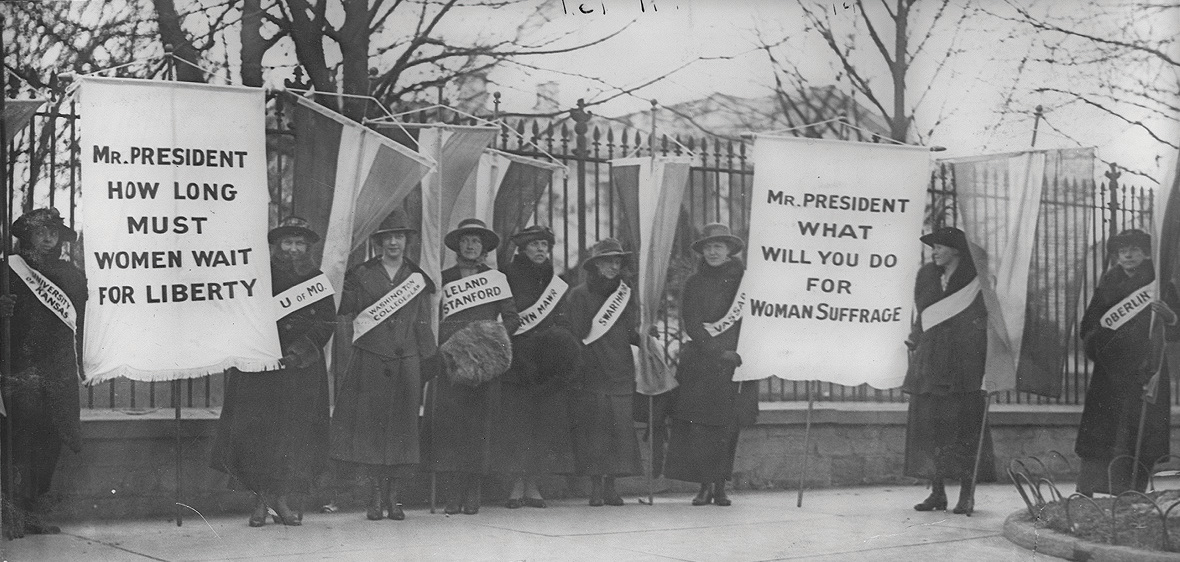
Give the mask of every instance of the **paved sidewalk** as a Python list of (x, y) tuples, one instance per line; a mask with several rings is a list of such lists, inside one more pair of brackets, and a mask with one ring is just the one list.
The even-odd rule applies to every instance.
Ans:
[[(203, 520), (194, 513), (186, 517), (183, 528), (162, 520), (66, 524), (61, 535), (32, 537), (1, 543), (4, 560), (203, 561), (226, 560), (308, 561), (313, 560), (661, 561), (878, 560), (1047, 560), (1011, 543), (1001, 535), (1003, 519), (1023, 505), (1012, 485), (982, 485), (977, 493), (978, 510), (971, 518), (946, 512), (918, 513), (910, 507), (927, 495), (924, 488), (913, 486), (847, 488), (806, 491), (803, 508), (795, 508), (796, 491), (754, 491), (734, 493), (732, 507), (690, 506), (691, 494), (658, 495), (654, 506), (640, 505), (630, 496), (625, 507), (588, 507), (583, 500), (553, 501), (547, 509), (523, 508), (512, 511), (498, 505), (486, 505), (477, 516), (430, 514), (424, 509), (409, 510), (405, 521), (368, 522), (362, 513), (307, 514), (301, 527), (266, 526), (258, 530), (246, 526), (246, 515), (218, 516)], [(952, 504), (957, 494), (957, 486), (949, 486)]]

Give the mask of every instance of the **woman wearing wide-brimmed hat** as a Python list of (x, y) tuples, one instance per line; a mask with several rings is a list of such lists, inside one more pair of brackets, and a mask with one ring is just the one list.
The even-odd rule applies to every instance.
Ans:
[(456, 253), (457, 265), (442, 271), (442, 297), (440, 303), (439, 351), (444, 372), (432, 382), (425, 405), (426, 415), (422, 439), (429, 452), (425, 465), (427, 469), (439, 473), (446, 501), (445, 513), (477, 514), (480, 508), (482, 479), (490, 471), (489, 454), (491, 424), (500, 405), (500, 375), (509, 368), (511, 360), (510, 335), (519, 327), (519, 318), (505, 274), (486, 266), (483, 259), (499, 245), (499, 237), (479, 219), (466, 219), (444, 237), (445, 246)]
[(572, 331), (584, 344), (572, 399), (573, 437), (576, 471), (591, 478), (590, 506), (624, 505), (615, 488), (615, 478), (641, 474), (639, 446), (633, 427), (632, 396), (635, 391), (635, 367), (630, 345), (640, 343), (637, 331), (639, 318), (637, 305), (630, 286), (624, 282), (623, 274), (632, 252), (624, 251), (618, 239), (608, 238), (595, 243), (583, 265), (588, 280), (569, 292), (566, 311)]
[(681, 299), (681, 327), (692, 339), (686, 343), (680, 356), (677, 377), (679, 383), (672, 412), (673, 423), (665, 474), (669, 478), (699, 483), (700, 489), (692, 504), (728, 506), (732, 504), (726, 492), (726, 481), (731, 477), (740, 428), (755, 423), (758, 405), (757, 385), (732, 382), (735, 367), (741, 364), (741, 358), (736, 352), (741, 326), (741, 304), (738, 291), (744, 272), (744, 265), (738, 256), (744, 247), (743, 240), (731, 234), (729, 226), (714, 223), (703, 227), (703, 237), (692, 244), (692, 249), (702, 256), (697, 272), (686, 280)]
[[(405, 514), (397, 500), (399, 482), (416, 475), (420, 461), (418, 418), (422, 395), (423, 363), (436, 354), (430, 296), (435, 290), (433, 283), (422, 269), (405, 255), (410, 236), (417, 232), (408, 225), (406, 215), (398, 210), (390, 214), (370, 238), (382, 254), (357, 266), (346, 275), (339, 314), (350, 317), (353, 329), (352, 352), (344, 375), (339, 381), (331, 432), (331, 457), (362, 471), (367, 478), (368, 520), (404, 519)], [(386, 295), (399, 295), (388, 300)]]
[[(1173, 283), (1162, 283), (1162, 298), (1152, 291), (1156, 275), (1151, 255), (1151, 236), (1141, 230), (1131, 229), (1112, 237), (1106, 245), (1112, 265), (1101, 277), (1081, 322), (1080, 333), (1087, 357), (1094, 362), (1094, 372), (1090, 379), (1075, 448), (1082, 461), (1077, 483), (1078, 492), (1089, 496), (1096, 492), (1114, 494), (1129, 490), (1144, 491), (1152, 465), (1169, 452), (1170, 432), (1171, 383), (1166, 363), (1151, 361), (1152, 344), (1149, 332), (1154, 314), (1157, 325), (1168, 326), (1169, 340), (1180, 334), (1174, 327), (1176, 323), (1177, 294)], [(1154, 400), (1144, 404), (1144, 392), (1158, 369), (1161, 376), (1154, 384)], [(1137, 441), (1141, 468), (1133, 471)]]
[(973, 480), (976, 454), (979, 444), (986, 394), (982, 389), (987, 346), (987, 314), (970, 249), (964, 232), (954, 227), (944, 227), (921, 237), (921, 241), (931, 247), (932, 262), (922, 266), (918, 272), (915, 287), (915, 303), (918, 316), (907, 344), (912, 350), (909, 367), (902, 389), (910, 395), (906, 443), (905, 474), (912, 477), (930, 479), (932, 493), (914, 508), (919, 511), (945, 510), (948, 504), (944, 480), (957, 479), (961, 484), (959, 499), (953, 510), (957, 514), (971, 514), (974, 506), (974, 486), (977, 481), (994, 481), (994, 460), (990, 430), (985, 431), (978, 477)]

